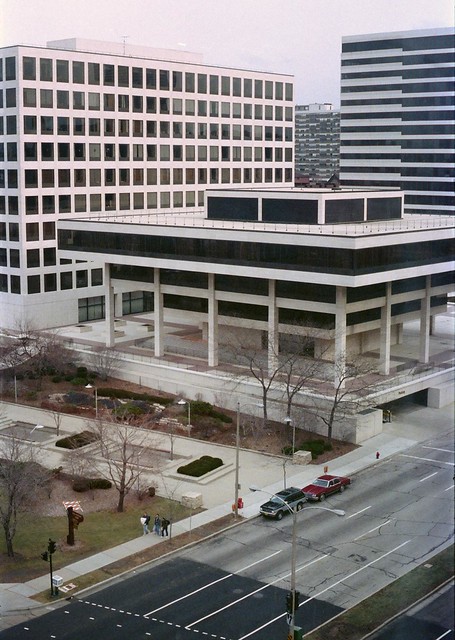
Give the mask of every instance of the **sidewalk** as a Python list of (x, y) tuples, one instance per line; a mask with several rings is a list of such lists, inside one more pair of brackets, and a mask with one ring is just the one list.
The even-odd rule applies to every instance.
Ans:
[[(453, 405), (437, 410), (413, 405), (412, 409), (397, 415), (393, 423), (384, 425), (384, 432), (370, 439), (357, 449), (332, 461), (329, 466), (329, 472), (338, 475), (352, 475), (374, 464), (380, 464), (382, 460), (440, 433), (447, 433), (453, 429)], [(275, 493), (283, 488), (283, 465), (271, 456), (240, 450), (240, 479), (243, 485), (241, 494), (245, 505), (241, 513), (245, 519), (257, 516), (260, 503), (265, 502), (266, 496), (248, 491), (246, 487), (254, 483), (264, 487), (265, 492)], [(35, 595), (49, 588), (49, 574), (24, 583), (0, 584), (0, 631), (16, 623), (14, 617), (28, 613), (42, 613), (44, 606), (30, 599)], [(64, 582), (77, 582), (77, 578), (120, 559), (125, 558), (148, 547), (162, 542), (161, 538), (152, 534), (139, 537), (58, 570)], [(232, 498), (173, 525), (173, 536), (198, 528), (231, 512)], [(323, 465), (299, 466), (288, 465), (286, 485), (301, 487), (323, 472)], [(232, 473), (217, 478), (210, 493), (227, 496), (233, 494)], [(206, 452), (220, 446), (200, 442)], [(380, 460), (376, 460), (376, 451), (380, 451)], [(265, 480), (268, 473), (269, 483)]]

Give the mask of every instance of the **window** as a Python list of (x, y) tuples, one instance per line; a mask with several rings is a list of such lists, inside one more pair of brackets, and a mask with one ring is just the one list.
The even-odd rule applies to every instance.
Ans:
[(40, 92), (40, 107), (43, 108), (53, 108), (53, 94), (52, 90), (46, 89), (41, 89)]
[[(198, 126), (198, 139), (206, 139), (207, 137), (207, 124), (205, 123), (199, 123)], [(192, 130), (187, 128), (187, 132)], [(188, 135), (187, 135), (187, 137), (192, 137)], [(194, 123), (193, 125), (193, 129), (194, 127)]]
[(73, 134), (76, 135), (85, 135), (85, 119), (83, 118), (74, 118), (73, 121)]
[(141, 192), (135, 192), (133, 195), (133, 208), (137, 210), (138, 209), (144, 209), (144, 194)]
[(133, 88), (142, 88), (143, 86), (143, 72), (142, 68), (134, 67), (132, 69), (132, 84)]
[(89, 172), (90, 186), (101, 186), (101, 169), (90, 169)]
[(96, 211), (101, 211), (101, 194), (92, 194), (94, 193), (90, 194), (90, 210), (91, 212)]
[(221, 81), (221, 91), (222, 95), (227, 96), (231, 95), (230, 94), (230, 78), (226, 76), (222, 76)]
[(61, 290), (65, 290), (72, 289), (73, 287), (73, 280), (72, 273), (70, 272), (65, 272), (60, 274), (60, 286)]
[(271, 81), (265, 81), (265, 98), (268, 99), (273, 99), (273, 82)]
[(275, 85), (275, 99), (278, 100), (283, 100), (283, 83), (281, 82), (276, 82)]
[(25, 200), (26, 214), (27, 215), (31, 215), (38, 214), (38, 197), (36, 196), (26, 196)]
[(85, 144), (81, 143), (74, 143), (74, 160), (77, 161), (81, 161), (85, 160)]
[(128, 112), (129, 110), (129, 96), (125, 94), (122, 94), (118, 95), (118, 111), (123, 112)]
[(168, 145), (160, 145), (160, 160), (163, 161), (169, 161), (170, 159), (170, 146)]
[(170, 112), (170, 102), (169, 98), (161, 98), (159, 99), (160, 109), (160, 114), (169, 114)]
[(27, 170), (26, 168), (25, 173), (25, 187), (28, 188), (36, 188), (38, 185), (38, 174), (37, 170), (33, 169), (34, 170)]
[(104, 145), (104, 159), (107, 160), (115, 160), (115, 145), (110, 143)]
[(119, 65), (117, 70), (118, 76), (118, 81), (117, 83), (119, 87), (128, 87), (129, 85), (129, 68), (126, 66)]
[(90, 110), (100, 110), (100, 95), (99, 93), (89, 92), (88, 95), (88, 106)]
[(39, 224), (37, 223), (27, 223), (26, 226), (26, 240), (29, 242), (34, 241), (38, 241), (39, 239)]
[(108, 64), (104, 64), (103, 67), (103, 84), (106, 86), (114, 86), (115, 76), (114, 69), (114, 65)]
[(51, 240), (55, 239), (56, 236), (55, 231), (55, 222), (44, 222), (43, 225), (43, 240)]
[(251, 98), (252, 96), (252, 88), (253, 82), (252, 84), (252, 79), (246, 78), (244, 80), (244, 97)]
[(82, 92), (77, 91), (73, 92), (73, 109), (75, 109), (80, 110), (85, 109), (85, 94)]
[(85, 74), (84, 63), (79, 61), (72, 61), (72, 75), (73, 83), (78, 84), (85, 84)]
[(221, 105), (221, 116), (224, 117), (230, 117), (230, 103), (224, 102), (222, 102)]
[(173, 71), (172, 74), (172, 80), (173, 90), (176, 91), (182, 91), (182, 86), (183, 82), (182, 77), (182, 73), (178, 71)]
[(177, 98), (173, 98), (173, 114), (176, 115), (182, 115), (183, 111), (183, 103), (182, 99)]
[(34, 275), (32, 276), (28, 276), (27, 279), (27, 290), (28, 294), (31, 294), (40, 293), (40, 276), (38, 275)]
[(133, 185), (143, 185), (144, 183), (144, 170), (141, 168), (136, 168), (134, 169), (133, 170)]
[(147, 159), (149, 161), (156, 161), (157, 159), (157, 146), (155, 145), (146, 145)]
[(133, 112), (138, 113), (142, 113), (143, 111), (143, 100), (142, 96), (135, 95), (133, 96), (132, 97), (132, 108)]
[(209, 79), (210, 89), (210, 94), (214, 95), (218, 95), (219, 93), (219, 77), (214, 75), (210, 75)]
[(156, 99), (155, 97), (146, 96), (146, 112), (149, 113), (156, 113), (157, 108)]
[(160, 137), (163, 138), (169, 138), (170, 136), (170, 122), (168, 121), (161, 121), (160, 124)]
[(146, 88), (149, 89), (156, 89), (156, 70), (154, 69), (148, 69), (150, 68), (146, 69)]
[(157, 183), (157, 169), (153, 169), (149, 168), (147, 170), (147, 185), (156, 185)]
[(59, 200), (59, 213), (69, 213), (71, 210), (71, 196), (69, 195), (60, 195), (58, 196)]
[(198, 93), (203, 93), (203, 94), (207, 93), (207, 75), (205, 74), (198, 74), (197, 78), (198, 80)]
[(7, 57), (5, 60), (5, 79), (6, 81), (11, 80), (16, 80), (16, 61), (15, 57)]
[(181, 122), (174, 121), (173, 124), (173, 137), (176, 138), (182, 138), (183, 136), (183, 126)]
[(254, 83), (254, 97), (257, 98), (262, 98), (263, 96), (263, 82), (260, 80), (255, 80)]
[(189, 99), (185, 100), (185, 114), (188, 115), (194, 116), (195, 114), (195, 101), (193, 100)]
[(207, 147), (205, 146), (198, 146), (198, 161), (206, 161), (207, 159)]
[(44, 161), (50, 161), (54, 160), (54, 147), (53, 143), (41, 143), (41, 160)]
[(55, 247), (50, 247), (48, 248), (44, 248), (43, 253), (43, 262), (44, 266), (52, 266), (56, 264), (56, 251)]
[(130, 173), (129, 169), (120, 169), (119, 172), (119, 184), (125, 186), (129, 185), (130, 183)]
[(107, 211), (116, 209), (116, 194), (114, 193), (106, 193), (105, 196), (105, 210)]
[(16, 249), (10, 249), (9, 253), (10, 257), (10, 266), (14, 268), (20, 268), (20, 251)]
[(27, 252), (27, 268), (31, 269), (34, 267), (38, 267), (40, 266), (39, 257), (39, 249), (28, 249)]
[(84, 194), (76, 194), (74, 197), (75, 207), (75, 211), (78, 212), (84, 212), (87, 210), (86, 201), (86, 195)]
[(58, 135), (69, 135), (70, 131), (70, 121), (68, 117), (59, 117), (61, 116), (57, 117), (57, 131)]
[(129, 145), (127, 144), (120, 144), (118, 145), (119, 155), (119, 160), (122, 161), (128, 161), (129, 159), (130, 154)]
[(24, 107), (36, 107), (36, 90), (34, 89), (28, 88), (24, 88), (23, 91), (23, 101)]
[(16, 116), (7, 116), (6, 119), (6, 131), (7, 135), (16, 135), (17, 131), (17, 129)]
[(40, 81), (53, 81), (53, 76), (52, 59), (48, 59), (40, 58)]
[(92, 136), (99, 136), (100, 134), (100, 119), (98, 118), (90, 118), (89, 121), (89, 135)]
[(57, 93), (57, 108), (64, 109), (68, 109), (69, 107), (69, 93), (68, 91), (64, 91), (58, 90)]
[(115, 120), (113, 119), (104, 119), (104, 135), (107, 136), (114, 136), (115, 134)]
[(241, 118), (241, 111), (242, 105), (239, 103), (233, 103), (232, 108), (232, 117), (235, 118)]
[(179, 184), (183, 184), (183, 170), (179, 168), (174, 168), (173, 171), (173, 184), (175, 185)]
[(185, 88), (186, 92), (194, 92), (195, 90), (195, 74), (193, 73), (187, 73), (189, 72), (185, 73)]
[(285, 86), (285, 100), (288, 101), (293, 101), (293, 85), (290, 83), (286, 83)]
[(104, 179), (104, 184), (107, 186), (115, 186), (116, 180), (115, 173), (115, 169), (109, 168), (110, 169), (105, 169), (104, 174), (105, 178)]
[(179, 161), (183, 160), (183, 150), (182, 145), (173, 145), (173, 160), (175, 161)]
[(97, 63), (93, 63), (89, 62), (88, 65), (88, 83), (92, 85), (99, 85), (100, 83), (100, 65)]
[(235, 77), (232, 80), (232, 95), (236, 97), (240, 97), (241, 95), (241, 85), (242, 83), (241, 78)]
[(36, 133), (36, 116), (24, 116), (24, 133)]
[(203, 100), (198, 100), (198, 116), (202, 116), (203, 117), (207, 116), (207, 101)]
[(230, 139), (230, 125), (228, 124), (223, 124), (221, 127), (221, 137), (223, 140), (227, 140)]
[(37, 159), (37, 144), (35, 143), (26, 143), (28, 142), (24, 143), (24, 157), (25, 161), (36, 161)]
[(64, 60), (57, 60), (56, 63), (57, 78), (57, 82), (62, 82), (69, 83), (69, 65), (68, 61)]
[(44, 290), (47, 291), (55, 291), (57, 287), (57, 278), (55, 273), (47, 273), (49, 274), (44, 274)]
[(104, 110), (107, 111), (114, 111), (115, 109), (115, 95), (113, 94), (103, 94), (103, 100)]
[(23, 63), (23, 80), (36, 80), (36, 59), (33, 57), (28, 57), (24, 56), (22, 61)]
[(8, 170), (7, 172), (8, 188), (13, 189), (18, 188), (18, 181), (17, 176), (18, 174), (17, 170)]
[[(51, 214), (55, 213), (55, 197), (51, 195), (46, 195), (42, 197), (42, 208), (43, 214)], [(43, 223), (46, 224), (48, 223)]]
[(160, 70), (159, 72), (160, 90), (169, 90), (170, 86), (169, 81), (169, 71), (167, 70)]

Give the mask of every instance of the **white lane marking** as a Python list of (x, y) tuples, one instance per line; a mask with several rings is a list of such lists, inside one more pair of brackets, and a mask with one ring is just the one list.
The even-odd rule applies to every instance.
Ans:
[(454, 453), (454, 451), (453, 449), (451, 450), (440, 448), (425, 446), (423, 446), (424, 449), (428, 449), (438, 451), (450, 453)]
[[(230, 573), (225, 576), (209, 583), (179, 598), (169, 602), (168, 603), (145, 614), (144, 615), (145, 618), (157, 612), (185, 599), (206, 589), (216, 584), (234, 576), (236, 574)], [(239, 569), (238, 573), (245, 571), (255, 565), (265, 561), (275, 556), (282, 552), (282, 549), (271, 554), (240, 569)]]
[(355, 541), (377, 530), (391, 522), (391, 520), (389, 520), (384, 523), (368, 531), (353, 539), (353, 541)]
[[(303, 605), (318, 597), (324, 593), (329, 590), (360, 572), (379, 561), (385, 557), (393, 553), (410, 542), (412, 540), (410, 539), (399, 545), (395, 548), (386, 553), (364, 566), (333, 584), (322, 591), (309, 598), (300, 604), (299, 608)], [(250, 632), (238, 639), (239, 640), (244, 640), (249, 637), (250, 637), (266, 627), (287, 615), (286, 613), (283, 613), (259, 627)]]
[(418, 481), (421, 482), (422, 482), (436, 475), (437, 475), (438, 472), (435, 472), (425, 477)]
[(348, 517), (347, 519), (351, 518), (362, 513), (367, 510), (371, 508), (371, 504), (370, 506), (366, 507), (363, 509), (349, 516)]
[(453, 483), (452, 485), (448, 487), (448, 488), (444, 490), (444, 492), (448, 491), (454, 488), (455, 486)]
[[(284, 574), (286, 575), (275, 580), (262, 586), (259, 588), (237, 599), (205, 616), (185, 626), (185, 629), (190, 630), (192, 626), (193, 626), (233, 606), (257, 593), (272, 586), (276, 583), (281, 581), (290, 574)], [(300, 571), (321, 560), (328, 556), (326, 554), (313, 560), (307, 564), (297, 569), (296, 568), (296, 572)]]
[(438, 460), (432, 459), (424, 458), (417, 456), (413, 456), (405, 454), (398, 454), (402, 457), (405, 457), (424, 461), (433, 462), (450, 466), (455, 466), (455, 462), (446, 462)]
[(450, 633), (453, 631), (450, 629), (449, 629), (440, 636), (434, 640), (441, 640)]

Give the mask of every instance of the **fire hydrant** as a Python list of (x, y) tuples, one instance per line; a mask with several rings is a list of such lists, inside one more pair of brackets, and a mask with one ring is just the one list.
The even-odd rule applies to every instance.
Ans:
[(243, 509), (244, 505), (243, 498), (239, 497), (238, 500), (238, 501), (237, 505), (238, 509)]

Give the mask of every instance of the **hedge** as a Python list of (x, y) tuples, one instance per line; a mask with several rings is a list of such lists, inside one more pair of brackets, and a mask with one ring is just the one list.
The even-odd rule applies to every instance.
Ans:
[(178, 468), (176, 473), (187, 475), (194, 477), (200, 477), (213, 470), (218, 468), (223, 465), (222, 459), (209, 456), (202, 456), (202, 457)]
[(98, 387), (97, 392), (98, 396), (121, 399), (142, 400), (151, 403), (156, 403), (164, 405), (172, 404), (173, 400), (169, 398), (165, 398), (145, 393), (138, 393), (124, 389), (108, 388)]
[(106, 490), (112, 488), (112, 483), (108, 480), (104, 478), (82, 478), (74, 479), (72, 487), (74, 491), (79, 492), (85, 492), (89, 490), (99, 489)]
[[(294, 451), (302, 450), (311, 452), (312, 460), (316, 459), (320, 455), (327, 451), (331, 451), (333, 446), (322, 439), (316, 439), (318, 440), (306, 441), (298, 447), (296, 447)], [(285, 455), (292, 455), (293, 451), (291, 445), (287, 445), (282, 448), (282, 453)]]
[(88, 431), (84, 431), (77, 434), (63, 438), (59, 440), (55, 443), (57, 447), (69, 449), (76, 449), (88, 445), (97, 440), (97, 436), (92, 432)]

